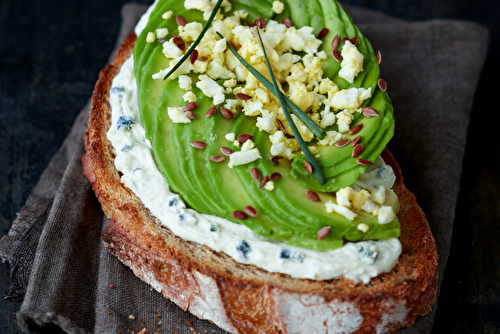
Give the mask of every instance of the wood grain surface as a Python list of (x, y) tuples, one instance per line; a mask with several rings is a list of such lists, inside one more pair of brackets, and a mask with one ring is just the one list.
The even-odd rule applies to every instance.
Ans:
[[(120, 24), (120, 9), (125, 0), (94, 0), (80, 1), (54, 0), (0, 0), (0, 236), (5, 235), (37, 182), (41, 174), (69, 131), (75, 117), (90, 97), (100, 69), (105, 65), (114, 44)], [(450, 255), (443, 282), (433, 333), (500, 333), (500, 327), (500, 173), (500, 156), (497, 142), (500, 117), (497, 105), (497, 78), (500, 74), (500, 2), (491, 0), (432, 0), (410, 1), (382, 0), (350, 0), (342, 3), (378, 10), (391, 15), (411, 20), (426, 20), (436, 18), (452, 18), (470, 20), (487, 25), (491, 30), (491, 41), (489, 55), (480, 80), (473, 107), (469, 129)], [(19, 301), (7, 301), (0, 297), (0, 333), (18, 333), (14, 314), (20, 307)], [(0, 295), (8, 295), (10, 281), (8, 264), (0, 264)], [(151, 3), (146, 0), (134, 0), (140, 3)]]

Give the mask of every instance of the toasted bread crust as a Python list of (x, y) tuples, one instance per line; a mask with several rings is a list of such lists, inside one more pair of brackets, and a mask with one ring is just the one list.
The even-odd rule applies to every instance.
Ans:
[(422, 209), (418, 206), (415, 196), (404, 186), (401, 171), (391, 153), (386, 149), (381, 156), (393, 168), (397, 178), (394, 188), (399, 197), (401, 208), (398, 214), (402, 233), (400, 237), (403, 249), (399, 262), (392, 271), (374, 278), (366, 285), (342, 278), (319, 281), (292, 278), (288, 275), (268, 272), (255, 266), (238, 263), (224, 253), (215, 251), (206, 246), (184, 240), (176, 236), (153, 216), (136, 195), (121, 183), (119, 174), (114, 165), (114, 149), (105, 136), (111, 124), (111, 112), (109, 102), (109, 93), (113, 79), (126, 59), (131, 55), (136, 38), (132, 32), (120, 49), (113, 63), (102, 70), (94, 90), (87, 131), (84, 136), (87, 154), (83, 157), (84, 174), (91, 184), (107, 217), (111, 218), (110, 226), (101, 234), (105, 247), (122, 262), (133, 270), (135, 274), (182, 308), (201, 318), (210, 320), (231, 333), (324, 333), (329, 332), (364, 333), (391, 333), (402, 327), (411, 326), (417, 317), (430, 311), (436, 299), (438, 271), (438, 262), (436, 245)]

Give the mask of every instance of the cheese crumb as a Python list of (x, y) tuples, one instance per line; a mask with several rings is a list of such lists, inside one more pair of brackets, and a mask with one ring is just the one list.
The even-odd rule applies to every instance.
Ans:
[(233, 168), (233, 166), (244, 165), (242, 164), (247, 164), (261, 158), (260, 151), (256, 148), (253, 149), (248, 151), (240, 151), (232, 153), (229, 157), (230, 158), (230, 162), (228, 163), (228, 167)]
[(236, 138), (234, 133), (229, 133), (225, 135), (225, 139), (229, 141), (235, 141), (235, 137)]
[(331, 213), (335, 212), (337, 213), (352, 221), (356, 216), (357, 218), (357, 214), (356, 214), (347, 208), (333, 203), (332, 201), (327, 202), (329, 203), (325, 203), (327, 213)]
[(364, 57), (350, 41), (347, 39), (342, 49), (342, 56), (341, 69), (338, 74), (343, 78), (350, 83), (353, 83), (354, 79), (363, 69), (363, 61)]
[(149, 43), (153, 43), (155, 41), (156, 37), (154, 33), (152, 32), (148, 32), (146, 39), (147, 42)]
[(284, 8), (284, 4), (282, 2), (278, 1), (274, 1), (273, 4), (273, 11), (278, 14), (281, 14), (283, 12)]
[(179, 107), (169, 107), (167, 110), (169, 116), (173, 123), (191, 123), (191, 119), (185, 116), (184, 111)]
[(386, 224), (391, 222), (395, 218), (395, 214), (392, 207), (390, 206), (383, 206), (379, 209), (378, 216), (378, 220), (380, 224)]
[(264, 188), (269, 191), (273, 191), (275, 189), (275, 185), (273, 181), (269, 181), (265, 184)]
[(336, 197), (338, 205), (350, 208), (351, 206), (350, 200), (351, 200), (353, 193), (353, 189), (350, 187), (340, 188), (336, 193)]
[(360, 223), (359, 225), (358, 223), (357, 229), (365, 233), (369, 230), (369, 226), (368, 225), (364, 223)]
[(250, 139), (249, 139), (242, 145), (241, 150), (242, 151), (249, 151), (256, 147), (255, 146), (254, 142)]
[(169, 32), (170, 31), (166, 28), (161, 28), (156, 30), (156, 34), (158, 38), (163, 38), (167, 36)]
[(162, 16), (163, 19), (167, 19), (167, 20), (171, 18), (173, 16), (173, 12), (171, 11), (170, 11), (163, 13)]
[(183, 96), (183, 100), (186, 102), (195, 102), (197, 101), (197, 97), (196, 96), (192, 91), (187, 91)]
[(178, 77), (179, 83), (179, 87), (187, 91), (191, 89), (192, 85), (192, 78), (186, 75), (181, 75)]

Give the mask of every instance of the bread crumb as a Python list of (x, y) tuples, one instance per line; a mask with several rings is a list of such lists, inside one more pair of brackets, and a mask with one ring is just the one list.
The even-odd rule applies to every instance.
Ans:
[(115, 287), (116, 286), (112, 284), (111, 283), (110, 288), (114, 289)]

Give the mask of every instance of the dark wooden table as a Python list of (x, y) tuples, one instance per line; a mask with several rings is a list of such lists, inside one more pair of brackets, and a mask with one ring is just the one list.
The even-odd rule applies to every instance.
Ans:
[[(0, 236), (5, 234), (36, 184), (41, 174), (65, 138), (77, 114), (89, 98), (100, 70), (106, 63), (120, 26), (120, 7), (126, 0), (91, 0), (81, 1), (55, 0), (0, 0)], [(432, 0), (410, 1), (382, 0), (351, 0), (344, 3), (379, 10), (388, 14), (411, 20), (424, 20), (436, 18), (455, 18), (475, 21), (490, 27), (492, 35), (489, 55), (481, 77), (472, 112), (465, 155), (450, 256), (445, 274), (433, 333), (500, 333), (500, 158), (497, 140), (499, 131), (494, 121), (500, 121), (500, 111), (496, 99), (500, 94), (497, 83), (500, 72), (500, 2), (493, 0)], [(0, 333), (18, 332), (14, 314), (20, 307), (20, 303), (0, 299)], [(8, 292), (10, 282), (8, 264), (0, 264), (0, 295)], [(135, 0), (142, 3), (151, 3), (147, 0)]]

